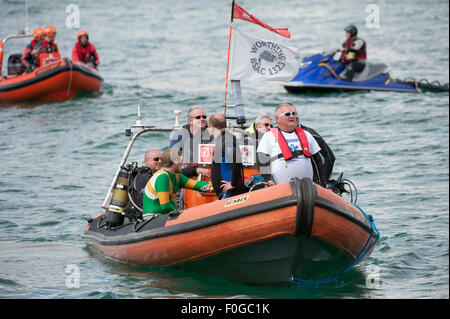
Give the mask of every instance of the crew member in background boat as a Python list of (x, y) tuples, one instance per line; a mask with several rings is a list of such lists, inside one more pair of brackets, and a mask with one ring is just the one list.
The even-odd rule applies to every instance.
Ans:
[[(210, 144), (213, 138), (209, 133), (207, 129), (207, 116), (203, 108), (199, 106), (193, 106), (189, 108), (187, 115), (188, 123), (179, 130), (173, 133), (170, 138), (170, 148), (175, 148), (183, 151), (183, 159), (184, 163), (198, 163), (199, 156), (198, 155), (198, 150), (199, 144)], [(192, 177), (201, 174), (205, 176), (209, 176), (209, 171), (208, 169), (195, 166), (189, 166), (182, 169), (182, 174), (188, 177)]]
[(41, 44), (42, 46), (41, 39), (43, 34), (43, 30), (40, 28), (36, 28), (33, 32), (33, 39), (26, 47), (21, 58), (22, 63), (25, 67), (26, 69), (26, 73), (28, 73), (32, 72), (35, 67), (38, 67), (39, 63), (38, 54)]
[(49, 25), (44, 28), (43, 33), (42, 45), (39, 49), (39, 66), (52, 62), (54, 60), (60, 59), (60, 53), (57, 44), (56, 45), (55, 40), (57, 33), (56, 27)]
[(192, 189), (198, 191), (209, 191), (210, 185), (208, 182), (196, 181), (187, 177), (180, 172), (183, 165), (183, 160), (181, 152), (179, 149), (169, 148), (162, 153), (162, 168), (153, 174), (151, 178), (147, 183), (144, 191), (143, 202), (143, 215), (152, 214), (166, 214), (177, 209), (175, 198), (177, 192), (182, 188)]
[(294, 105), (290, 103), (284, 103), (277, 106), (275, 110), (275, 119), (278, 127), (273, 128), (261, 138), (257, 151), (257, 162), (259, 171), (265, 181), (272, 185), (286, 182), (295, 177), (303, 178), (308, 177), (316, 183), (325, 187), (328, 179), (332, 174), (327, 175), (329, 170), (329, 164), (321, 153), (321, 149), (315, 138), (308, 132), (306, 127), (299, 126), (299, 120), (297, 111)]
[(344, 73), (343, 79), (352, 82), (355, 72), (362, 72), (365, 66), (366, 62), (366, 44), (364, 40), (358, 37), (357, 38), (358, 31), (356, 27), (352, 25), (345, 28), (346, 39), (342, 46), (340, 50), (342, 53), (340, 61), (343, 63), (347, 64)]
[(155, 149), (146, 151), (144, 159), (144, 165), (137, 170), (131, 183), (128, 190), (130, 197), (126, 204), (124, 208), (124, 212), (125, 216), (131, 221), (142, 219), (142, 215), (143, 199), (144, 189), (147, 183), (155, 172), (162, 168), (162, 155), (160, 151)]
[(211, 115), (208, 120), (208, 129), (211, 135), (214, 136), (214, 140), (215, 146), (212, 158), (211, 171), (211, 181), (215, 192), (218, 198), (222, 199), (241, 194), (248, 191), (244, 184), (243, 166), (239, 146), (236, 137), (232, 134), (226, 131), (227, 123), (225, 116), (222, 114), (217, 113)]
[(97, 68), (100, 63), (98, 54), (96, 49), (94, 45), (89, 42), (89, 37), (88, 32), (84, 30), (80, 30), (77, 34), (77, 40), (72, 51), (72, 61), (76, 61), (88, 64), (96, 68)]

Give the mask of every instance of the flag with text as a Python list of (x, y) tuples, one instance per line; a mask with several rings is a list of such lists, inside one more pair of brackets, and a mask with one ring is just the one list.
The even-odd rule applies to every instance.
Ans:
[(272, 41), (264, 40), (257, 38), (242, 31), (236, 27), (233, 27), (232, 53), (229, 77), (232, 80), (255, 80), (290, 81), (295, 77), (299, 70), (299, 64), (296, 58), (299, 54), (298, 50)]

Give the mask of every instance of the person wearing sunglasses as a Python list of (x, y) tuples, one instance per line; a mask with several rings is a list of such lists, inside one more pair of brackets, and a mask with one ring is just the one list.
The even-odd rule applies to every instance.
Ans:
[(272, 121), (272, 120), (269, 116), (265, 115), (261, 116), (260, 116), (256, 119), (255, 124), (256, 132), (262, 137), (267, 131), (268, 133), (273, 126)]
[(310, 132), (299, 125), (299, 117), (296, 109), (294, 105), (290, 103), (284, 103), (277, 106), (275, 110), (275, 119), (278, 127), (273, 128), (261, 138), (257, 151), (257, 162), (260, 173), (266, 182), (272, 185), (287, 182), (294, 177), (302, 178), (307, 177), (325, 187), (327, 178), (321, 168), (325, 160), (320, 152), (321, 148)]
[(159, 150), (155, 149), (151, 149), (146, 152), (144, 158), (143, 166), (138, 168), (131, 183), (128, 187), (128, 191), (131, 199), (128, 200), (124, 208), (124, 212), (125, 216), (131, 221), (139, 220), (143, 218), (142, 212), (143, 202), (143, 197), (144, 189), (147, 183), (156, 171), (160, 170), (162, 166), (162, 154)]
[(143, 209), (142, 213), (144, 218), (149, 214), (166, 214), (177, 209), (177, 195), (182, 188), (190, 189), (202, 192), (211, 189), (211, 184), (207, 182), (190, 179), (182, 174), (181, 170), (183, 166), (182, 153), (180, 150), (168, 148), (162, 154), (162, 165), (161, 169), (154, 173), (144, 188), (143, 201)]
[(212, 142), (213, 138), (209, 133), (207, 129), (207, 116), (203, 108), (199, 106), (192, 106), (188, 111), (187, 116), (188, 124), (184, 125), (180, 130), (176, 131), (171, 135), (169, 147), (182, 150), (183, 154), (183, 162), (190, 164), (182, 169), (182, 174), (188, 177), (193, 177), (201, 174), (209, 177), (209, 169), (199, 167), (194, 163), (198, 163), (198, 152), (199, 144), (208, 144)]
[(161, 159), (161, 152), (158, 150), (148, 150), (145, 154), (144, 161), (144, 165), (149, 168), (154, 172), (160, 169), (162, 164)]
[(273, 127), (272, 120), (269, 115), (262, 115), (258, 117), (257, 116), (256, 120), (244, 131), (250, 135), (256, 134), (261, 136), (265, 133), (269, 131)]
[(256, 150), (259, 143), (263, 135), (269, 131), (273, 126), (271, 117), (267, 115), (262, 115), (257, 117), (255, 121), (245, 130), (240, 139), (240, 144), (247, 146), (251, 146), (253, 149), (253, 163), (257, 162), (256, 161)]

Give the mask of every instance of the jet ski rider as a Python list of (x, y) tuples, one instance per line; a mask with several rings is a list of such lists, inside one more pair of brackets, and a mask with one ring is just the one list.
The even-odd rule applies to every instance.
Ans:
[(352, 81), (354, 76), (355, 72), (362, 72), (365, 66), (366, 60), (366, 45), (365, 41), (357, 36), (358, 32), (357, 28), (353, 25), (350, 25), (345, 28), (346, 39), (339, 51), (343, 52), (340, 59), (340, 62), (345, 63), (346, 67), (344, 71), (343, 79), (350, 82)]

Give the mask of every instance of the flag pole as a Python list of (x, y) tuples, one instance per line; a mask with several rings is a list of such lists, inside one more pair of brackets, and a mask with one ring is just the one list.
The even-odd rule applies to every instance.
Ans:
[(231, 39), (232, 31), (232, 27), (234, 11), (235, 0), (232, 0), (231, 15), (230, 25), (229, 34), (228, 48), (227, 65), (226, 75), (225, 92), (224, 109), (225, 117), (226, 115), (226, 109), (227, 95), (228, 77), (229, 65), (230, 51)]

